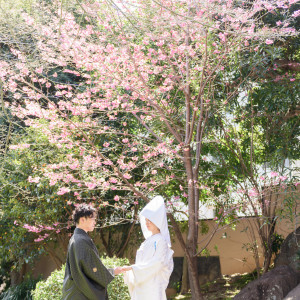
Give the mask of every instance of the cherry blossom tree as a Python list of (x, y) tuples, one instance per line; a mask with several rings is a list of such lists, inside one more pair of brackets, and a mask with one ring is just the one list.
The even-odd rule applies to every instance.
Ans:
[[(220, 137), (211, 134), (213, 128), (220, 125), (216, 120), (219, 116), (226, 115), (226, 110), (258, 76), (257, 69), (265, 59), (261, 56), (265, 47), (272, 46), (276, 40), (298, 35), (297, 31), (290, 25), (297, 12), (289, 13), (290, 7), (297, 1), (262, 1), (242, 2), (211, 0), (198, 2), (186, 1), (138, 1), (126, 2), (95, 2), (82, 1), (71, 7), (55, 2), (50, 6), (37, 4), (36, 10), (39, 14), (21, 14), (28, 28), (32, 30), (35, 49), (31, 51), (21, 43), (10, 44), (10, 51), (14, 59), (14, 65), (2, 60), (0, 77), (4, 92), (4, 105), (27, 126), (34, 127), (41, 131), (56, 148), (73, 152), (65, 156), (59, 164), (48, 164), (34, 173), (28, 180), (38, 183), (40, 177), (48, 181), (50, 186), (59, 185), (57, 195), (72, 195), (80, 201), (81, 189), (98, 190), (105, 194), (112, 190), (116, 192), (114, 198), (116, 209), (145, 202), (157, 193), (170, 195), (170, 185), (177, 186), (188, 205), (188, 234), (185, 242), (170, 208), (169, 218), (186, 256), (193, 299), (201, 299), (196, 259), (202, 249), (198, 249), (199, 200), (210, 191), (204, 183), (202, 168), (207, 157), (203, 155), (205, 147)], [(263, 20), (264, 15), (279, 13), (283, 16), (281, 22), (269, 27)], [(75, 82), (60, 82), (58, 72), (72, 75), (76, 78)], [(243, 76), (237, 76), (243, 69), (242, 61), (249, 66)], [(170, 196), (169, 201), (172, 209), (173, 200)], [(248, 57), (248, 61), (242, 60), (241, 56)]]

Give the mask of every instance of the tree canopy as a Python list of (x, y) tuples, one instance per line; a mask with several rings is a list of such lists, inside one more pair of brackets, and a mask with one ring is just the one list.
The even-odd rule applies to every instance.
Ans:
[[(7, 19), (2, 19), (3, 56), (0, 62), (4, 132), (14, 121), (19, 123), (21, 139), (11, 139), (10, 134), (4, 137), (2, 177), (7, 186), (8, 173), (17, 175), (11, 183), (22, 187), (22, 199), (18, 199), (19, 189), (7, 189), (8, 197), (27, 206), (40, 211), (29, 226), (50, 226), (54, 217), (60, 218), (64, 228), (70, 210), (64, 199), (75, 204), (90, 201), (101, 207), (111, 207), (106, 219), (127, 218), (134, 220), (139, 207), (157, 194), (164, 195), (170, 207), (170, 220), (187, 257), (194, 300), (201, 298), (195, 260), (202, 250), (198, 248), (199, 202), (214, 201), (216, 206), (222, 208), (216, 228), (228, 217), (235, 219), (244, 206), (232, 199), (233, 191), (252, 209), (262, 226), (266, 222), (261, 208), (264, 203), (266, 182), (261, 177), (269, 178), (268, 184), (284, 187), (298, 182), (293, 176), (286, 176), (283, 163), (286, 159), (295, 160), (299, 158), (299, 120), (297, 116), (299, 108), (299, 77), (297, 66), (299, 59), (297, 18), (299, 11), (297, 1), (206, 1), (196, 2), (142, 1), (125, 3), (79, 1), (75, 3), (36, 1), (28, 8), (14, 9), (16, 24)], [(172, 214), (177, 198), (188, 205), (188, 234), (186, 244)], [(266, 237), (261, 234), (266, 256), (270, 248), (265, 242)], [(7, 197), (1, 207), (9, 207)], [(51, 215), (55, 208), (60, 215)]]

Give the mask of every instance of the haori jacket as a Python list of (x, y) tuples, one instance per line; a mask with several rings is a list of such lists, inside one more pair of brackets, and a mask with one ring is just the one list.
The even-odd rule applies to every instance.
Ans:
[(63, 286), (63, 291), (62, 300), (107, 300), (108, 298), (106, 288), (107, 286), (114, 278), (112, 269), (107, 269), (102, 263), (99, 256), (98, 251), (94, 243), (87, 233), (83, 229), (76, 228), (73, 235), (70, 240), (68, 247), (68, 251), (65, 272), (65, 276)]

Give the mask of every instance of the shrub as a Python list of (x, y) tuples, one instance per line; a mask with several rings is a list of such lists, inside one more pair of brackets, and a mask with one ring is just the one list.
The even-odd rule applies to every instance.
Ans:
[[(65, 265), (61, 269), (53, 272), (47, 280), (39, 282), (36, 286), (36, 289), (32, 292), (33, 300), (60, 300), (62, 296), (62, 289), (65, 270)], [(113, 281), (109, 284), (108, 289), (109, 300), (130, 300), (128, 289), (124, 282), (122, 275), (117, 275)], [(129, 265), (128, 259), (124, 258), (116, 258), (102, 257), (101, 259), (104, 265), (108, 268), (113, 268), (119, 266)]]
[[(129, 293), (127, 285), (124, 282), (123, 275), (117, 275), (113, 281), (108, 285), (108, 289), (107, 289), (109, 297), (110, 300), (129, 300), (131, 299)], [(104, 265), (108, 268), (113, 268), (117, 266), (122, 266), (129, 265), (129, 262), (127, 258), (111, 258), (107, 257), (101, 259)]]
[(44, 300), (48, 299), (55, 300), (61, 300), (62, 296), (62, 287), (64, 278), (65, 270), (65, 265), (63, 265), (61, 269), (53, 272), (51, 274), (46, 280), (38, 282), (34, 291), (32, 291), (33, 300)]
[(20, 284), (15, 286), (10, 286), (7, 290), (0, 295), (0, 299), (3, 300), (30, 300), (32, 299), (31, 292), (35, 289), (37, 282), (41, 279), (35, 279), (29, 278), (25, 280)]

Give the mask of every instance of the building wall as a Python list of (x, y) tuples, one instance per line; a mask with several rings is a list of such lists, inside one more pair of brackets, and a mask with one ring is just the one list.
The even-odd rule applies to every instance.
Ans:
[[(252, 216), (245, 218), (241, 218), (234, 228), (228, 226), (217, 230), (211, 240), (207, 247), (210, 256), (220, 256), (221, 270), (222, 274), (228, 274), (252, 272), (256, 267), (252, 252), (247, 249), (247, 244), (251, 242), (251, 228), (255, 226), (255, 220)], [(27, 266), (27, 271), (30, 271), (33, 275), (37, 276), (42, 274), (45, 278), (54, 270), (58, 267), (49, 256), (44, 256), (33, 266)], [(300, 226), (299, 217), (292, 224), (289, 220), (288, 216), (285, 218), (277, 220), (277, 233), (281, 234), (284, 238), (291, 232)], [(205, 221), (209, 228), (208, 234), (202, 235), (200, 232), (198, 241), (200, 250), (204, 246), (211, 237), (211, 235), (215, 230), (216, 222), (212, 220), (207, 220)], [(173, 238), (172, 247), (174, 251), (174, 257), (183, 257), (184, 253), (176, 237), (174, 235)], [(134, 246), (126, 251), (126, 257), (133, 263), (135, 255), (138, 246)], [(100, 239), (96, 238), (95, 241), (101, 253), (105, 250), (101, 246)], [(299, 215), (300, 211), (300, 204), (294, 207), (294, 213)], [(56, 247), (56, 251), (60, 251), (59, 255), (61, 258), (63, 251), (63, 247)], [(261, 247), (259, 248), (260, 262), (262, 264), (263, 259)], [(300, 186), (298, 184), (298, 192), (296, 196), (299, 197)], [(282, 201), (279, 206), (286, 205)], [(184, 240), (187, 235), (183, 232)], [(139, 230), (139, 225), (137, 225), (137, 230)], [(255, 237), (259, 240), (258, 236)]]
[[(213, 256), (220, 256), (221, 272), (223, 275), (228, 274), (252, 272), (256, 267), (252, 252), (248, 249), (247, 244), (251, 242), (250, 227), (255, 225), (255, 218), (244, 218), (239, 221), (234, 228), (226, 227), (221, 229), (216, 232), (211, 241), (207, 247), (209, 254)], [(208, 234), (204, 235), (199, 234), (199, 249), (201, 249), (205, 244), (214, 230), (215, 222), (212, 220), (207, 220), (206, 222), (209, 228)], [(294, 230), (294, 225), (286, 221), (284, 222), (280, 222), (277, 231), (280, 234), (285, 238), (288, 234)], [(176, 238), (172, 246), (174, 252), (174, 256), (177, 257), (184, 256), (184, 253)], [(259, 249), (260, 259), (261, 265), (263, 261), (262, 249)], [(255, 237), (259, 240), (258, 236)], [(184, 239), (186, 236), (184, 233)]]

